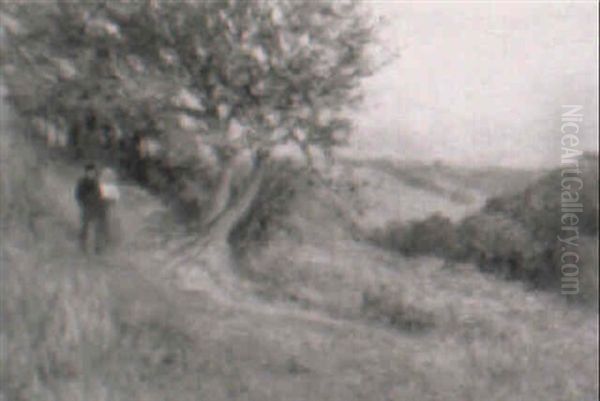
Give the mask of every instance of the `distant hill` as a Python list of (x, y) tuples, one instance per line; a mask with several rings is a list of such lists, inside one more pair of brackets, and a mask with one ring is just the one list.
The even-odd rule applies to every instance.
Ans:
[(341, 175), (351, 176), (357, 187), (357, 196), (364, 207), (363, 220), (364, 225), (370, 227), (380, 227), (390, 221), (406, 221), (422, 219), (434, 213), (439, 213), (448, 217), (453, 221), (457, 221), (479, 210), (489, 198), (503, 194), (518, 192), (541, 176), (543, 171), (495, 167), (477, 168), (454, 166), (439, 164), (411, 163), (395, 161), (388, 159), (355, 159), (343, 158), (338, 162)]
[[(489, 197), (481, 209), (457, 221), (453, 221), (442, 213), (436, 213), (425, 219), (408, 223), (397, 220), (389, 223), (374, 234), (374, 240), (382, 245), (410, 255), (433, 254), (447, 259), (474, 262), (483, 270), (496, 273), (510, 279), (521, 279), (542, 288), (557, 288), (561, 285), (564, 252), (571, 251), (578, 255), (570, 257), (578, 266), (582, 298), (592, 301), (597, 298), (598, 274), (598, 154), (585, 154), (578, 161), (578, 169), (570, 171), (563, 168), (546, 172), (528, 185), (518, 188), (527, 178), (513, 176), (511, 172), (493, 171), (488, 174), (475, 174), (472, 182), (482, 187), (488, 184), (488, 177), (496, 176), (499, 188), (505, 183), (499, 177), (504, 176), (514, 180), (513, 186), (505, 189), (503, 195)], [(572, 211), (565, 202), (567, 198), (577, 198), (578, 210), (571, 216), (565, 216)], [(567, 195), (563, 189), (568, 187), (572, 188)], [(574, 181), (563, 181), (571, 177)], [(532, 173), (529, 179), (538, 175)]]
[(446, 195), (458, 202), (464, 201), (469, 198), (463, 192), (473, 190), (483, 192), (489, 196), (496, 196), (510, 192), (517, 192), (523, 189), (533, 181), (541, 176), (545, 171), (539, 170), (499, 167), (476, 167), (460, 166), (438, 163), (405, 162), (382, 158), (374, 159), (352, 159), (346, 158), (341, 160), (342, 164), (355, 167), (368, 168), (388, 174), (409, 185), (421, 188), (442, 195)]

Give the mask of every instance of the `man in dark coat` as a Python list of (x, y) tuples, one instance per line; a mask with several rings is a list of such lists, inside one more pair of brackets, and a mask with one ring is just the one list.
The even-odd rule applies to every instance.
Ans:
[(95, 165), (90, 163), (85, 166), (85, 171), (84, 176), (79, 179), (75, 191), (75, 197), (80, 208), (81, 224), (79, 239), (82, 250), (85, 252), (87, 248), (88, 233), (91, 227), (94, 227), (95, 241), (95, 252), (100, 253), (104, 247), (107, 233), (106, 232), (107, 228), (106, 215), (99, 182), (99, 175)]

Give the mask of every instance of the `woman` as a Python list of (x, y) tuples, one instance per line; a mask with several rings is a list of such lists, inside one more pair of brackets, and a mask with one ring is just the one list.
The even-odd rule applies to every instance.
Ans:
[(121, 232), (120, 223), (117, 211), (117, 204), (120, 198), (120, 193), (117, 181), (117, 176), (113, 169), (107, 168), (103, 170), (100, 180), (100, 189), (106, 215), (107, 233), (106, 241), (108, 246), (115, 246), (120, 242)]

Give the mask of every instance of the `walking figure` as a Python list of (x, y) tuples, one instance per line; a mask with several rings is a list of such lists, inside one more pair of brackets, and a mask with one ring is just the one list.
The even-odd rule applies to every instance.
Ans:
[(83, 178), (82, 176), (78, 181), (75, 192), (75, 196), (80, 209), (81, 222), (79, 238), (81, 249), (87, 253), (89, 233), (93, 229), (94, 237), (94, 249), (97, 254), (103, 251), (107, 238), (107, 227), (106, 212), (100, 188), (99, 179), (99, 174), (94, 164), (90, 163), (85, 166)]
[(105, 226), (105, 239), (104, 243), (105, 247), (115, 248), (119, 243), (121, 236), (121, 226), (118, 212), (117, 211), (118, 202), (120, 198), (119, 186), (117, 180), (117, 175), (114, 170), (110, 168), (105, 168), (102, 173), (99, 182), (101, 197), (103, 205)]

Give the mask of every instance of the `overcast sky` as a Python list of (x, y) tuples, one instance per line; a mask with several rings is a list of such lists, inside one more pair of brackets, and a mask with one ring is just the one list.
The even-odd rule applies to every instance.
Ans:
[(388, 23), (383, 33), (387, 45), (399, 49), (400, 57), (390, 66), (365, 82), (366, 94), (365, 104), (360, 113), (350, 153), (362, 156), (390, 156), (402, 159), (442, 160), (453, 163), (472, 165), (497, 165), (534, 167), (560, 163), (560, 111), (563, 104), (584, 104), (584, 131), (581, 135), (582, 149), (597, 149), (598, 109), (598, 9), (596, 3), (589, 3), (455, 2), (404, 2), (390, 1), (370, 2), (377, 14), (387, 19)]

